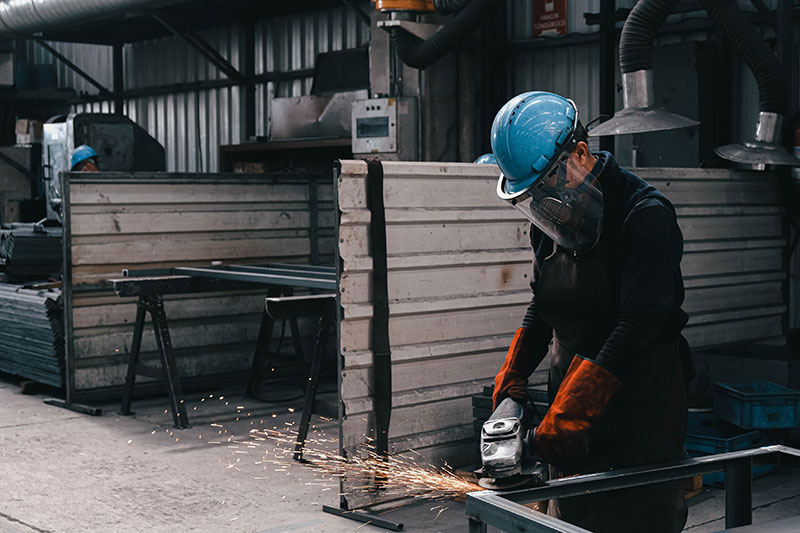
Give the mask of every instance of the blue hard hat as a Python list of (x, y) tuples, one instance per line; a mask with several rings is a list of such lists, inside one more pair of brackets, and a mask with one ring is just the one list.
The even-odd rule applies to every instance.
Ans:
[(93, 148), (87, 145), (79, 145), (73, 152), (71, 162), (71, 169), (74, 169), (76, 165), (89, 159), (98, 157), (98, 155)]
[(486, 153), (478, 157), (474, 162), (476, 164), (497, 164), (496, 158), (495, 158), (494, 154), (490, 153)]
[(495, 117), (491, 130), (491, 146), (499, 167), (505, 178), (505, 193), (514, 195), (529, 189), (548, 169), (556, 158), (564, 151), (577, 125), (577, 108), (572, 101), (556, 94), (538, 91), (521, 94), (513, 98), (502, 107)]

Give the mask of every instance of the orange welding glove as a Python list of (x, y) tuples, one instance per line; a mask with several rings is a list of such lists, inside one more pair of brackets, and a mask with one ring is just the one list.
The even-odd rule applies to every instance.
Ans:
[(503, 365), (495, 378), (495, 385), (493, 395), (493, 411), (507, 396), (524, 405), (528, 401), (527, 384), (527, 379), (534, 371), (539, 362), (534, 355), (532, 346), (533, 334), (526, 328), (522, 327), (517, 330), (510, 346)]
[(586, 455), (589, 450), (589, 434), (593, 428), (605, 415), (611, 402), (622, 386), (622, 382), (609, 371), (593, 361), (576, 355), (573, 359), (552, 404), (534, 434), (536, 450), (547, 462), (557, 465), (568, 459)]

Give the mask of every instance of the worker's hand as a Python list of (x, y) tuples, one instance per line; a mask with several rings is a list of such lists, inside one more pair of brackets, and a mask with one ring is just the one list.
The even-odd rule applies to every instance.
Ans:
[(589, 432), (605, 415), (610, 404), (622, 386), (622, 382), (606, 369), (593, 361), (576, 355), (573, 359), (555, 398), (542, 421), (534, 431), (535, 450), (550, 464), (558, 464), (568, 459), (585, 455), (589, 452)]
[(495, 378), (495, 385), (493, 395), (493, 411), (507, 396), (524, 405), (529, 401), (527, 390), (527, 379), (533, 372), (538, 363), (533, 356), (531, 344), (533, 334), (526, 328), (519, 328), (516, 332), (508, 351), (505, 361)]

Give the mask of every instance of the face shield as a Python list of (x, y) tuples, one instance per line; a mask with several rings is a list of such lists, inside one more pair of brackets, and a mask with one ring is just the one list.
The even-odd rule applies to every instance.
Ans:
[(533, 224), (562, 248), (578, 253), (589, 251), (598, 241), (602, 228), (604, 203), (601, 187), (598, 178), (583, 167), (567, 152), (562, 152), (539, 179), (528, 189), (515, 195), (505, 193), (505, 177), (501, 175), (498, 184), (498, 195), (524, 214)]

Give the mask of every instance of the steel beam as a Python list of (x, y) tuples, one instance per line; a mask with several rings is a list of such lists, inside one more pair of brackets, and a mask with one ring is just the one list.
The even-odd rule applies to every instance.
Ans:
[(676, 480), (724, 470), (726, 474), (726, 527), (750, 524), (752, 516), (752, 486), (751, 469), (754, 464), (777, 462), (800, 468), (800, 449), (777, 445), (754, 449), (715, 455), (673, 463), (584, 475), (550, 481), (543, 487), (504, 492), (486, 491), (473, 492), (466, 495), (466, 514), (470, 521), (470, 531), (480, 531), (480, 523), (492, 525), (507, 531), (584, 531), (580, 529), (563, 529), (571, 525), (561, 521), (551, 522), (556, 519), (534, 512), (520, 504), (559, 498), (563, 498)]
[(271, 274), (237, 271), (222, 269), (185, 267), (174, 268), (175, 274), (201, 278), (209, 278), (221, 280), (227, 280), (266, 284), (319, 289), (336, 291), (336, 280), (321, 279), (312, 275), (299, 275)]
[(108, 96), (112, 96), (112, 92), (98, 82), (90, 75), (84, 71), (56, 49), (39, 37), (31, 36), (29, 38), (38, 44), (66, 66), (99, 90), (101, 95)]
[(242, 74), (225, 58), (214, 49), (210, 44), (197, 34), (193, 32), (182, 31), (169, 23), (156, 13), (150, 13), (151, 17), (176, 36), (182, 39), (194, 48), (210, 62), (227, 76), (238, 83), (243, 85), (247, 84), (249, 80)]
[(124, 47), (123, 43), (113, 44), (113, 87), (114, 113), (120, 115), (124, 115), (124, 103), (125, 99), (124, 88), (124, 64), (123, 53)]
[(245, 87), (244, 104), (245, 130), (245, 139), (252, 139), (256, 138), (256, 92), (254, 79), (255, 75), (255, 26), (254, 22), (248, 22), (244, 28), (244, 76), (247, 83)]
[[(615, 114), (616, 76), (615, 59), (617, 36), (616, 26), (613, 17), (615, 9), (615, 0), (600, 0), (600, 14), (601, 18), (599, 36), (599, 55), (600, 59), (599, 74), (599, 93), (600, 97), (599, 108), (600, 114), (610, 117)], [(612, 135), (599, 138), (600, 150), (614, 151), (615, 139)]]

